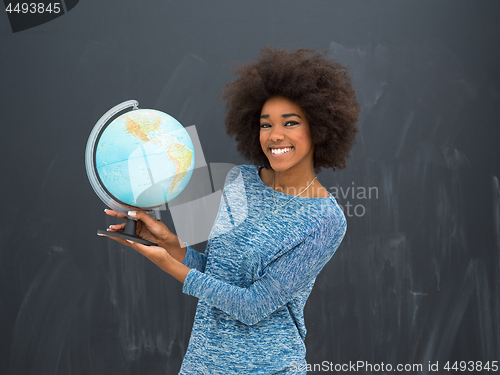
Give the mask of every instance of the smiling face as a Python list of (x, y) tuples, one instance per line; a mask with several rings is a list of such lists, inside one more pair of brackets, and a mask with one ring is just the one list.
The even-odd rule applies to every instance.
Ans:
[(271, 168), (277, 172), (290, 171), (295, 171), (299, 173), (308, 173), (314, 168), (313, 161), (314, 147), (310, 132), (310, 127), (304, 112), (297, 104), (284, 97), (276, 96), (266, 101), (261, 110), (260, 125), (260, 142), (262, 149), (269, 161)]

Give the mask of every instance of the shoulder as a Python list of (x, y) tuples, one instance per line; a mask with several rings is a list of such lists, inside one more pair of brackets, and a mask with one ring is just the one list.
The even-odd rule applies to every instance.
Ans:
[(226, 176), (225, 181), (225, 185), (232, 183), (235, 180), (239, 177), (241, 177), (243, 173), (247, 173), (248, 168), (245, 168), (248, 166), (240, 165), (239, 166), (235, 166), (230, 169)]
[(258, 167), (251, 165), (238, 165), (240, 166), (235, 166), (227, 173), (224, 184), (224, 190), (227, 191), (231, 190), (233, 191), (237, 190), (241, 194), (252, 194), (261, 191), (264, 187), (262, 182), (260, 179), (258, 171)]
[(259, 175), (259, 167), (252, 165), (239, 165), (233, 167), (228, 173), (226, 177), (226, 184), (230, 183), (234, 181), (239, 178), (244, 179), (246, 183), (251, 182), (257, 182), (260, 180)]
[(233, 177), (243, 173), (246, 174), (258, 174), (258, 167), (254, 165), (237, 165), (230, 169), (227, 175), (227, 177)]
[(239, 166), (235, 166), (232, 170), (238, 171), (239, 173), (243, 173), (247, 175), (256, 176), (258, 176), (260, 167), (259, 167), (255, 165), (237, 165)]
[(318, 231), (334, 237), (338, 235), (344, 236), (347, 228), (347, 222), (343, 211), (333, 196), (331, 195), (327, 198), (318, 199), (319, 204), (314, 214), (309, 216), (309, 219), (312, 223), (314, 228)]
[(315, 186), (313, 190), (312, 189), (313, 197), (318, 198), (329, 198), (330, 196), (330, 194), (320, 183), (319, 186)]

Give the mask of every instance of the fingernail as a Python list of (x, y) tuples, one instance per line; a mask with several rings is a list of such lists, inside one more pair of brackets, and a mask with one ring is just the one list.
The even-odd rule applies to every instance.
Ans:
[(109, 225), (108, 229), (112, 229), (113, 225)]
[(128, 214), (129, 216), (134, 217), (136, 216), (137, 212), (135, 211), (129, 211)]
[(132, 244), (136, 243), (127, 239), (126, 241)]
[(101, 233), (97, 233), (98, 236), (105, 236), (105, 235)]
[(105, 214), (107, 211), (107, 209), (104, 209)]

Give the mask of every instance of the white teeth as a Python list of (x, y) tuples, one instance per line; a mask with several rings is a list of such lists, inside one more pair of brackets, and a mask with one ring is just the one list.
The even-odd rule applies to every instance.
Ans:
[(279, 155), (287, 152), (291, 150), (292, 149), (290, 146), (289, 148), (275, 149), (271, 149), (271, 153), (274, 155)]

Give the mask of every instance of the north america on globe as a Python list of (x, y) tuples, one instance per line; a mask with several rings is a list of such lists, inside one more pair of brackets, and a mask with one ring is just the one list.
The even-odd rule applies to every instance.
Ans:
[(173, 199), (185, 188), (191, 177), (194, 165), (194, 148), (189, 135), (182, 125), (172, 117), (162, 112), (154, 110), (140, 109), (123, 114), (110, 123), (100, 135), (96, 149), (95, 159), (97, 173), (100, 180), (108, 192), (120, 201), (128, 205), (145, 208), (157, 207)]

